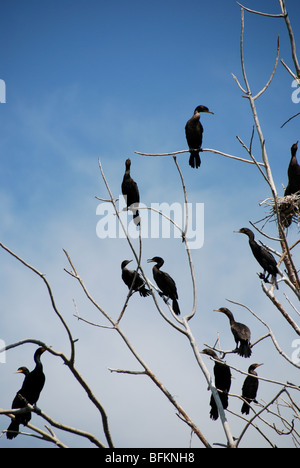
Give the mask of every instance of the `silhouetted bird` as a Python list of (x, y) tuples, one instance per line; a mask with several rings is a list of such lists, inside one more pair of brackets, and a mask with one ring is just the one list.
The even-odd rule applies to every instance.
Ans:
[(250, 410), (250, 406), (249, 405), (252, 401), (256, 402), (256, 398), (259, 384), (259, 380), (255, 377), (253, 377), (258, 375), (255, 371), (255, 369), (264, 364), (253, 364), (248, 368), (248, 373), (252, 375), (247, 376), (244, 382), (242, 389), (242, 396), (247, 402), (248, 403), (244, 402), (241, 409), (242, 414), (249, 414)]
[(270, 282), (268, 281), (270, 274), (272, 277), (271, 282), (278, 290), (278, 286), (276, 277), (278, 273), (277, 263), (275, 259), (271, 253), (265, 248), (257, 243), (254, 239), (254, 234), (249, 228), (243, 228), (238, 231), (234, 232), (242, 233), (247, 235), (249, 239), (249, 244), (253, 254), (256, 259), (263, 269), (264, 272), (258, 276), (265, 281), (263, 282)]
[[(43, 372), (43, 367), (40, 359), (42, 354), (47, 349), (40, 347), (35, 351), (34, 358), (36, 365), (33, 371), (30, 372), (26, 367), (19, 368), (17, 372), (25, 374), (25, 378), (22, 386), (14, 398), (12, 405), (12, 409), (25, 408), (27, 404), (36, 405), (45, 382), (45, 376)], [(6, 434), (8, 439), (13, 439), (18, 435), (19, 429), (19, 425), (21, 424), (26, 426), (31, 418), (31, 411), (21, 414), (17, 414), (11, 423)]]
[[(288, 169), (288, 184), (283, 195), (288, 196), (293, 195), (300, 191), (300, 166), (298, 163), (296, 155), (298, 147), (298, 142), (291, 146), (291, 158), (290, 163)], [(293, 217), (296, 212), (293, 207), (294, 201), (292, 201), (290, 206), (288, 210), (282, 210), (281, 216), (281, 220), (284, 227), (288, 228), (292, 224)]]
[(299, 191), (300, 191), (300, 166), (298, 163), (296, 155), (298, 147), (298, 142), (291, 146), (291, 158), (290, 163), (288, 169), (288, 186), (287, 186), (284, 194), (285, 196), (293, 194)]
[(138, 291), (141, 296), (145, 297), (149, 295), (151, 293), (150, 290), (145, 287), (145, 283), (141, 276), (140, 277), (139, 273), (132, 270), (127, 269), (126, 266), (133, 260), (124, 260), (121, 264), (122, 274), (122, 278), (124, 282), (128, 287), (129, 290), (133, 284), (132, 290), (134, 291)]
[(160, 269), (164, 263), (164, 260), (160, 257), (154, 257), (148, 260), (148, 263), (153, 262), (157, 264), (153, 266), (153, 277), (158, 287), (161, 291), (162, 295), (163, 295), (172, 300), (172, 309), (176, 315), (180, 315), (180, 311), (179, 306), (177, 301), (178, 297), (177, 289), (175, 282), (168, 273), (161, 271)]
[[(215, 359), (214, 369), (215, 385), (218, 391), (219, 396), (223, 407), (225, 410), (228, 406), (228, 395), (231, 385), (231, 373), (230, 369), (227, 364), (222, 361), (213, 350), (206, 348), (200, 353), (208, 355)], [(218, 408), (212, 393), (210, 401), (211, 410), (210, 413), (210, 419), (217, 420), (219, 415)]]
[(125, 198), (127, 209), (131, 209), (133, 212), (133, 219), (136, 225), (140, 225), (139, 211), (137, 210), (140, 200), (139, 190), (136, 182), (132, 179), (130, 174), (131, 160), (127, 159), (125, 163), (125, 172), (122, 183), (121, 187), (122, 193)]
[(203, 132), (203, 127), (200, 121), (200, 113), (207, 113), (214, 114), (206, 107), (202, 105), (197, 106), (192, 117), (187, 121), (185, 128), (185, 132), (186, 138), (190, 151), (189, 165), (193, 168), (197, 168), (200, 167), (201, 163), (199, 152), (202, 146)]
[(246, 358), (250, 357), (252, 353), (250, 344), (251, 336), (251, 332), (249, 328), (245, 325), (241, 323), (235, 321), (234, 317), (231, 311), (223, 307), (215, 311), (224, 313), (228, 318), (230, 323), (231, 331), (234, 337), (236, 344), (236, 352), (241, 356)]

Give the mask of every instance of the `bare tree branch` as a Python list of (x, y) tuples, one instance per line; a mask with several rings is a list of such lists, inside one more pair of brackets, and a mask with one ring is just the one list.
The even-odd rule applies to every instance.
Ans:
[[(202, 148), (201, 151), (204, 152), (212, 152), (210, 153), (221, 155), (225, 157), (243, 162), (251, 164), (255, 164), (253, 161), (239, 157), (228, 154), (218, 150), (205, 148)], [(187, 153), (191, 152), (188, 150), (181, 150), (183, 151), (179, 151), (167, 153), (159, 153), (155, 154), (149, 153), (144, 153), (135, 151), (135, 155), (136, 154), (143, 156), (152, 157), (157, 157), (174, 156), (180, 154)], [(259, 162), (258, 165), (263, 166), (264, 166), (264, 164)]]
[(270, 17), (275, 18), (282, 18), (285, 16), (282, 14), (271, 14), (258, 11), (252, 10), (248, 8), (247, 8), (238, 2), (236, 3), (244, 10), (248, 12), (262, 16)]

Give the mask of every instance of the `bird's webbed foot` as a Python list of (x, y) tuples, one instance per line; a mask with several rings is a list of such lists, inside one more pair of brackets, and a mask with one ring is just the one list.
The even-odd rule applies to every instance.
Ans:
[(258, 275), (260, 279), (264, 281), (265, 283), (269, 283), (270, 285), (270, 281), (268, 280), (269, 276), (270, 275), (266, 276), (265, 273), (259, 273)]

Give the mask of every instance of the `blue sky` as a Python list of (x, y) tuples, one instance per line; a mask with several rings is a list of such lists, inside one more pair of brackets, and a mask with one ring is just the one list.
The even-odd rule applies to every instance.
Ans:
[[(6, 1), (1, 2), (0, 55), (0, 78), (6, 82), (6, 104), (0, 104), (1, 139), (0, 204), (0, 240), (45, 274), (53, 286), (60, 309), (78, 340), (78, 367), (106, 406), (116, 446), (187, 446), (189, 439), (187, 428), (177, 420), (173, 410), (150, 383), (140, 378), (110, 374), (107, 367), (136, 368), (136, 364), (116, 337), (78, 322), (73, 318), (75, 298), (81, 313), (96, 321), (101, 320), (86, 302), (78, 286), (63, 270), (67, 265), (62, 249), (67, 249), (96, 299), (114, 316), (121, 309), (127, 293), (120, 277), (120, 262), (132, 254), (123, 239), (99, 239), (96, 234), (98, 197), (108, 197), (98, 167), (99, 156), (114, 195), (118, 198), (126, 157), (132, 158), (132, 173), (139, 186), (143, 203), (183, 201), (180, 181), (172, 159), (140, 157), (133, 152), (159, 153), (186, 149), (184, 126), (198, 104), (207, 105), (215, 114), (203, 116), (204, 146), (247, 158), (235, 136), (249, 143), (253, 124), (248, 102), (244, 99), (231, 74), (241, 79), (239, 47), (240, 33), (240, 7), (232, 0), (127, 2), (94, 0)], [(187, 164), (187, 153), (178, 157), (190, 201), (205, 203), (205, 239), (203, 248), (193, 252), (198, 288), (198, 309), (192, 325), (200, 347), (206, 342), (213, 345), (219, 330), (226, 349), (233, 344), (225, 318), (211, 315), (213, 309), (224, 305), (227, 298), (243, 302), (270, 321), (287, 354), (291, 355), (294, 336), (263, 294), (256, 274), (258, 268), (250, 253), (246, 238), (233, 234), (233, 230), (263, 217), (266, 211), (257, 204), (270, 195), (259, 173), (254, 167), (209, 153), (203, 153), (201, 169), (193, 171)], [(149, 299), (144, 301), (134, 295), (123, 326), (142, 356), (193, 416), (211, 441), (225, 442), (220, 423), (208, 421), (209, 397), (203, 377), (194, 362), (188, 344), (161, 320)], [(41, 282), (3, 251), (0, 255), (1, 330), (0, 338), (10, 343), (29, 337), (43, 340), (56, 349), (68, 350), (65, 334), (60, 329)], [(300, 110), (292, 100), (292, 79), (280, 63), (274, 81), (257, 105), (275, 181), (280, 195), (286, 182), (291, 145), (299, 139), (299, 118), (280, 128), (289, 117)], [(280, 57), (293, 67), (285, 22), (245, 14), (245, 54), (248, 78), (254, 94), (264, 86), (273, 69), (278, 34), (281, 41)], [(68, 424), (82, 427), (102, 437), (95, 413), (60, 364), (48, 355), (43, 355), (47, 382), (40, 404), (44, 411)], [(158, 255), (165, 258), (165, 269), (176, 279), (182, 308), (191, 308), (191, 287), (186, 254), (179, 239), (144, 239), (143, 259)], [(0, 407), (8, 407), (21, 381), (13, 373), (21, 364), (31, 366), (34, 346), (28, 345), (8, 352), (5, 365), (0, 364)], [(276, 354), (276, 373), (272, 345), (268, 342), (259, 349), (267, 362), (259, 372), (271, 378), (296, 380), (296, 369), (286, 370), (285, 361)], [(299, 30), (300, 6), (297, 1), (286, 0), (297, 44), (300, 40)], [(232, 309), (240, 320), (248, 321), (255, 337), (265, 333), (264, 329), (239, 307)], [(0, 447), (46, 446), (34, 439), (18, 437), (13, 443), (0, 438)], [(264, 0), (264, 11), (279, 13), (278, 1)], [(262, 384), (262, 399), (274, 396), (274, 388)], [(259, 0), (247, 0), (246, 5), (254, 9), (262, 8)], [(233, 391), (238, 394), (242, 380), (237, 374)], [(252, 433), (252, 444), (259, 446), (264, 442)], [(252, 147), (260, 159), (258, 140), (256, 136)], [(231, 362), (245, 368), (249, 365), (233, 357)], [(0, 430), (7, 426), (8, 418), (0, 417)], [(288, 234), (291, 241), (299, 237), (295, 228)], [(83, 442), (72, 440), (62, 435), (72, 447)], [(74, 402), (81, 404), (79, 414), (74, 414)], [(270, 235), (276, 235), (275, 226), (269, 225)], [(151, 268), (145, 263), (145, 270), (151, 279)], [(144, 398), (134, 398), (135, 391)]]

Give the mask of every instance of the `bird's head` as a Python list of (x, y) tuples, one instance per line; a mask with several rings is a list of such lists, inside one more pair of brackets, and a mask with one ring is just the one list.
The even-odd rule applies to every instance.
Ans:
[(252, 371), (263, 365), (263, 363), (258, 364), (256, 363), (254, 364), (252, 364), (249, 368), (248, 372), (250, 372), (252, 369)]
[(131, 260), (124, 260), (121, 264), (121, 269), (125, 268), (126, 266), (127, 265), (131, 262), (133, 261)]
[(152, 259), (148, 259), (147, 262), (148, 263), (157, 263), (162, 265), (164, 262), (164, 260), (160, 257), (154, 257)]
[(36, 360), (36, 359), (40, 357), (46, 350), (46, 348), (42, 346), (43, 347), (39, 347), (35, 352), (34, 357), (35, 362)]
[(296, 143), (292, 145), (291, 150), (292, 155), (296, 155), (298, 147), (298, 140)]
[(204, 349), (199, 353), (207, 355), (215, 359), (217, 358), (217, 355), (215, 351), (211, 349), (207, 348)]
[(222, 307), (218, 309), (214, 309), (213, 311), (219, 312), (226, 313), (230, 312), (229, 309), (225, 308), (226, 307)]
[(215, 114), (209, 110), (206, 106), (200, 105), (198, 106), (197, 106), (194, 112), (194, 114), (201, 113), (206, 113)]
[(18, 368), (18, 370), (14, 373), (20, 373), (26, 375), (30, 374), (29, 373), (29, 371), (27, 367), (21, 366), (23, 367)]
[(233, 232), (237, 233), (241, 233), (246, 235), (250, 238), (254, 238), (254, 234), (253, 233), (250, 229), (244, 227), (236, 231)]
[(125, 166), (127, 169), (130, 168), (131, 164), (131, 160), (128, 158), (125, 162)]

